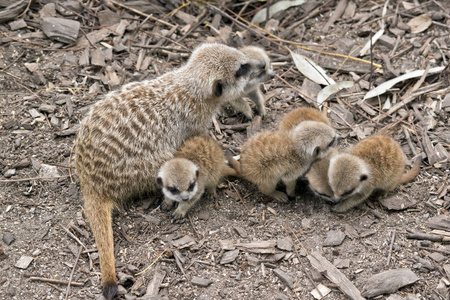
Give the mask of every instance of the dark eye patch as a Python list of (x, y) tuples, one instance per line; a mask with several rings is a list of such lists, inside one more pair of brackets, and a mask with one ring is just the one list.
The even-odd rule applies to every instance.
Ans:
[(236, 73), (235, 77), (240, 77), (248, 73), (249, 69), (250, 69), (250, 65), (248, 64), (245, 64), (241, 65), (241, 66)]
[(167, 189), (173, 194), (179, 194), (180, 192), (177, 188), (173, 187), (168, 187)]
[(337, 139), (336, 138), (335, 136), (332, 141), (329, 143), (327, 147), (331, 147), (335, 144)]
[(190, 192), (193, 191), (193, 190), (195, 186), (195, 182), (194, 182), (190, 184), (188, 188), (189, 193)]

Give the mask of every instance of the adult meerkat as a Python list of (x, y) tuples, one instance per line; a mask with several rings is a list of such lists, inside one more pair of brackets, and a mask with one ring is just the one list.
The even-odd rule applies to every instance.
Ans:
[(416, 161), (413, 166), (408, 172), (404, 173), (405, 165), (405, 156), (399, 145), (392, 138), (385, 136), (372, 136), (358, 143), (347, 153), (338, 154), (331, 158), (328, 171), (328, 175), (330, 186), (333, 192), (333, 200), (339, 203), (333, 207), (333, 211), (338, 212), (344, 212), (362, 203), (374, 192), (384, 196), (400, 184), (408, 182), (414, 179), (420, 171), (420, 160)]
[(103, 100), (96, 103), (81, 124), (76, 143), (76, 166), (84, 199), (85, 214), (90, 224), (98, 248), (103, 285), (103, 295), (110, 300), (117, 292), (117, 283), (115, 274), (112, 221), (112, 209), (129, 199), (140, 194), (157, 190), (156, 178), (158, 170), (163, 163), (170, 159), (187, 138), (205, 133), (213, 115), (228, 99), (242, 96), (247, 85), (252, 78), (258, 76), (257, 63), (238, 50), (221, 44), (204, 44), (195, 49), (185, 65), (156, 79), (125, 85), (121, 90), (108, 93)]
[(158, 174), (157, 181), (158, 186), (162, 189), (165, 197), (161, 207), (162, 210), (169, 210), (176, 201), (178, 206), (172, 215), (174, 219), (180, 219), (184, 218), (187, 212), (201, 197), (206, 189), (209, 194), (215, 196), (217, 184), (223, 175), (236, 175), (236, 171), (225, 163), (225, 156), (222, 149), (216, 141), (210, 137), (206, 136), (196, 136), (187, 140), (176, 153), (174, 158), (164, 163), (160, 169)]
[(327, 117), (323, 113), (317, 109), (312, 107), (300, 107), (286, 114), (282, 119), (278, 127), (281, 131), (290, 130), (297, 125), (304, 121), (315, 121), (324, 123), (331, 126), (331, 123)]
[[(321, 122), (309, 121), (304, 121), (289, 131), (262, 132), (249, 139), (241, 148), (240, 162), (230, 158), (230, 164), (236, 169), (238, 177), (241, 177), (255, 184), (262, 193), (282, 202), (287, 202), (288, 197), (295, 197), (295, 190), (296, 180), (307, 172), (313, 162), (318, 159), (325, 157), (333, 148), (337, 142), (337, 137), (333, 128)], [(281, 179), (286, 186), (286, 194), (276, 190), (277, 184)]]
[[(255, 103), (257, 107), (257, 114), (261, 116), (265, 116), (265, 99), (260, 89), (261, 83), (273, 78), (275, 75), (273, 71), (270, 59), (267, 54), (262, 48), (255, 46), (246, 46), (239, 49), (250, 59), (253, 60), (258, 61), (258, 68), (259, 74), (250, 80), (245, 89), (244, 97), (247, 97)], [(231, 99), (229, 102), (232, 107), (241, 112), (249, 119), (253, 119), (253, 113), (248, 101), (241, 97)]]

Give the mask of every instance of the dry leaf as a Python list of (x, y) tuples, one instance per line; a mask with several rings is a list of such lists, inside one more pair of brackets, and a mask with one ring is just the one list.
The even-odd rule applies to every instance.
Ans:
[(317, 97), (317, 101), (319, 105), (323, 103), (326, 100), (333, 94), (345, 88), (349, 88), (353, 87), (354, 83), (353, 81), (343, 81), (333, 84), (329, 85), (324, 88), (318, 93)]
[(424, 31), (432, 24), (432, 20), (428, 15), (424, 14), (421, 15), (416, 17), (410, 20), (407, 24), (408, 25), (409, 25), (411, 29), (411, 33), (419, 33)]
[[(286, 10), (287, 9), (293, 6), (297, 6), (302, 4), (306, 1), (304, 0), (296, 0), (292, 1), (280, 1), (276, 3), (269, 7), (269, 19), (274, 15), (280, 11)], [(266, 19), (267, 12), (267, 8), (264, 8), (254, 15), (253, 19), (252, 19), (251, 23), (256, 24), (263, 23)]]
[[(364, 97), (363, 100), (374, 97), (380, 95), (384, 93), (393, 86), (399, 82), (409, 79), (419, 77), (421, 77), (425, 71), (426, 70), (416, 70), (416, 71), (408, 73), (392, 79), (381, 84), (367, 93)], [(429, 70), (428, 74), (437, 73), (442, 71), (446, 67), (436, 67)]]
[(384, 28), (383, 28), (378, 31), (378, 32), (374, 34), (370, 42), (370, 39), (361, 50), (359, 54), (359, 56), (363, 56), (367, 54), (367, 53), (370, 49), (383, 34), (384, 32)]
[(336, 82), (330, 77), (326, 73), (326, 71), (316, 64), (311, 60), (304, 56), (290, 51), (292, 57), (295, 65), (300, 72), (306, 77), (315, 82), (319, 84), (326, 85), (335, 84)]

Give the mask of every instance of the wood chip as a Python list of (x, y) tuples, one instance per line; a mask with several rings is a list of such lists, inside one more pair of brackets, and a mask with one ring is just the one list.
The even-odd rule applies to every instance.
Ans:
[(187, 235), (186, 235), (181, 238), (173, 241), (173, 246), (174, 246), (181, 249), (184, 248), (186, 248), (192, 246), (196, 244), (195, 240), (191, 237)]
[(344, 240), (346, 236), (344, 232), (340, 231), (329, 231), (325, 240), (322, 245), (325, 247), (332, 246), (337, 246), (341, 245)]
[(349, 268), (350, 262), (350, 260), (348, 259), (344, 259), (338, 258), (334, 260), (333, 264), (335, 267), (340, 269)]
[(162, 283), (166, 275), (166, 271), (157, 268), (152, 279), (148, 285), (146, 291), (146, 293), (144, 297), (153, 296), (157, 296), (159, 291), (160, 286)]
[(437, 262), (441, 262), (447, 258), (443, 255), (439, 253), (435, 252), (432, 253), (427, 256), (429, 257), (435, 261)]
[(329, 280), (338, 285), (338, 288), (350, 298), (356, 300), (364, 300), (359, 291), (347, 277), (343, 274), (325, 258), (318, 252), (314, 250), (308, 257), (309, 260), (313, 267), (317, 269), (319, 272), (324, 274)]
[(212, 282), (211, 280), (202, 278), (200, 277), (194, 276), (191, 281), (191, 283), (198, 286), (205, 287), (209, 286)]
[(293, 240), (289, 237), (285, 237), (277, 240), (277, 248), (282, 249), (280, 250), (291, 251), (293, 250)]
[(219, 240), (219, 247), (223, 250), (234, 250), (236, 248), (232, 241), (230, 240)]
[(235, 249), (235, 250), (225, 252), (222, 257), (220, 263), (221, 264), (225, 264), (233, 262), (237, 257), (239, 254), (239, 249)]
[(293, 278), (285, 272), (277, 268), (273, 270), (274, 274), (278, 276), (277, 277), (291, 289), (293, 289), (295, 281), (294, 278)]
[(440, 215), (433, 217), (428, 221), (427, 226), (433, 229), (437, 229), (446, 231), (450, 231), (450, 214), (443, 214), (445, 215)]
[(33, 261), (33, 257), (22, 255), (18, 261), (16, 262), (15, 267), (22, 269), (27, 269), (28, 267), (31, 263)]
[(13, 234), (6, 232), (4, 232), (2, 239), (5, 244), (9, 246), (11, 243), (15, 241), (15, 236)]
[(46, 36), (54, 40), (67, 44), (74, 44), (77, 40), (80, 27), (80, 23), (76, 21), (68, 19), (48, 17), (45, 17), (40, 20), (40, 24), (43, 31)]
[(407, 209), (412, 207), (416, 207), (417, 201), (405, 195), (401, 195), (395, 194), (379, 200), (379, 201), (386, 209), (391, 210), (398, 211)]
[[(315, 299), (321, 299), (327, 295), (331, 292), (331, 289), (321, 284), (319, 284), (316, 289), (312, 290), (311, 293)], [(320, 290), (320, 295), (319, 293)]]
[(363, 289), (362, 296), (367, 297), (373, 297), (384, 294), (388, 294), (396, 292), (399, 289), (404, 286), (412, 284), (420, 279), (409, 269), (404, 268), (402, 269), (398, 269), (386, 271), (375, 275), (368, 279)]

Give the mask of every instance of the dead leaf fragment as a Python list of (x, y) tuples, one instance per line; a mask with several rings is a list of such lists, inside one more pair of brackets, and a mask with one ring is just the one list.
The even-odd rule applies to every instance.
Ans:
[(424, 14), (422, 14), (410, 20), (410, 21), (406, 24), (410, 26), (411, 32), (412, 33), (419, 33), (424, 31), (432, 24), (432, 20), (428, 15)]

